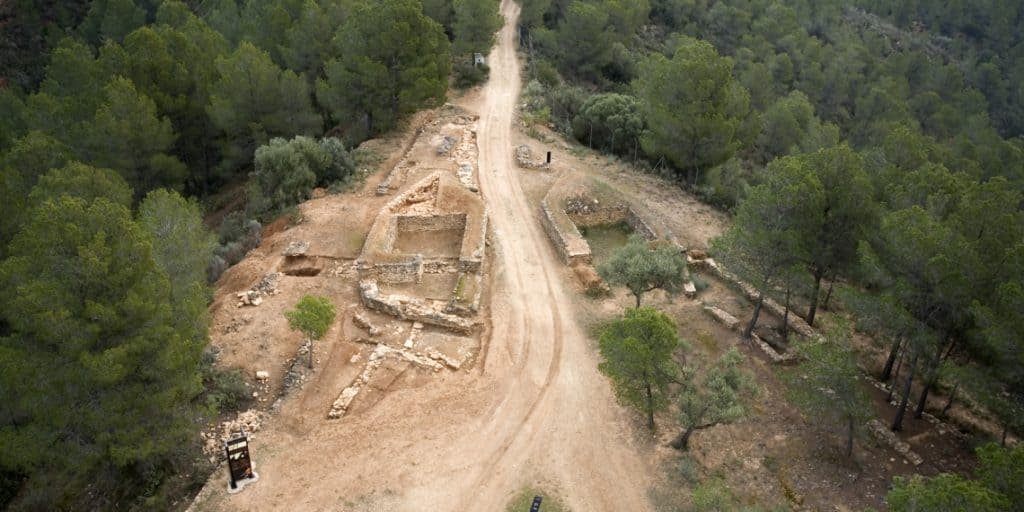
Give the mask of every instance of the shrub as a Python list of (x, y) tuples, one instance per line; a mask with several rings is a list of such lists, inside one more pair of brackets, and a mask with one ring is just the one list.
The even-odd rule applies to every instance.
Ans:
[(242, 260), (249, 251), (258, 246), (261, 241), (262, 225), (257, 221), (240, 212), (231, 212), (222, 222), (219, 232), (219, 245), (215, 248), (207, 268), (207, 278), (211, 283), (216, 281), (226, 269)]
[(455, 86), (460, 89), (466, 89), (480, 84), (486, 81), (489, 75), (489, 67), (485, 64), (475, 65), (471, 62), (463, 61), (459, 61), (454, 66)]
[(532, 68), (534, 79), (546, 87), (556, 87), (562, 84), (562, 79), (557, 69), (550, 61), (543, 59), (534, 59), (532, 63)]
[(256, 150), (252, 178), (249, 189), (249, 203), (246, 208), (252, 215), (260, 217), (289, 208), (307, 199), (316, 185), (327, 186), (334, 182), (348, 179), (355, 171), (355, 161), (339, 140), (332, 138), (322, 139), (318, 142), (309, 137), (298, 136), (289, 141), (278, 137)]

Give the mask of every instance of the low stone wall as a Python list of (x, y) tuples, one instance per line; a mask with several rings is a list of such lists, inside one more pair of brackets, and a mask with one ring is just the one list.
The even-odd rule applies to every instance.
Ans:
[(574, 224), (569, 221), (565, 230), (560, 228), (548, 203), (545, 199), (541, 204), (541, 220), (542, 226), (565, 264), (570, 265), (581, 263), (591, 263), (592, 257), (589, 246)]
[(658, 236), (648, 223), (631, 208), (627, 208), (625, 215), (623, 220), (637, 233), (649, 241), (652, 241), (658, 238)]
[(586, 212), (565, 212), (569, 219), (578, 227), (589, 227), (603, 225), (609, 225), (624, 222), (629, 208), (625, 206), (610, 207), (590, 209)]
[(454, 214), (439, 214), (416, 216), (418, 215), (401, 215), (395, 216), (397, 229), (398, 233), (407, 232), (441, 231), (446, 230), (464, 230), (466, 226), (466, 213), (456, 213)]
[[(717, 262), (710, 258), (702, 259), (695, 259), (688, 256), (688, 264), (696, 268), (702, 268), (717, 275), (724, 280), (734, 283), (749, 300), (756, 301), (759, 293), (755, 287), (741, 280), (735, 275), (722, 268)], [(814, 339), (820, 336), (818, 332), (797, 315), (792, 312), (788, 317), (789, 328), (808, 339)], [(765, 297), (763, 306), (771, 312), (781, 318), (785, 316), (785, 308), (769, 297)]]
[[(795, 361), (795, 356), (790, 353), (781, 354), (756, 334), (751, 332), (751, 343), (758, 348), (774, 363), (779, 364), (789, 363)], [(704, 304), (703, 310), (730, 330), (735, 331), (740, 330), (740, 321), (733, 315), (717, 307)]]
[(404, 255), (392, 261), (379, 261), (371, 265), (365, 262), (356, 262), (361, 277), (366, 278), (370, 277), (383, 282), (391, 284), (414, 283), (421, 281), (424, 268), (422, 255)]
[(463, 236), (458, 267), (460, 271), (476, 273), (480, 272), (485, 255), (486, 247), (486, 234), (488, 226), (488, 216), (485, 208), (479, 215), (479, 222), (468, 222), (473, 219), (467, 219)]
[(474, 330), (476, 323), (455, 315), (448, 314), (435, 309), (425, 300), (398, 295), (385, 295), (381, 293), (376, 281), (363, 279), (360, 283), (360, 294), (363, 304), (368, 308), (405, 320), (416, 321), (445, 328), (454, 331), (462, 333), (469, 333)]
[(649, 241), (657, 240), (658, 236), (654, 229), (637, 214), (633, 208), (626, 206), (612, 206), (614, 207), (599, 208), (583, 213), (567, 213), (568, 218), (578, 227), (586, 227), (615, 224), (621, 222), (626, 224), (635, 232)]

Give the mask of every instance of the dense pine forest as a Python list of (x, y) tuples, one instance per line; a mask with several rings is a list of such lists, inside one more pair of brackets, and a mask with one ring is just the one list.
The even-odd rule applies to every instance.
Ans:
[[(19, 510), (166, 509), (203, 483), (210, 469), (199, 451), (198, 429), (219, 412), (243, 406), (248, 394), (239, 373), (217, 369), (207, 345), (208, 284), (259, 242), (260, 224), (307, 198), (314, 187), (345, 183), (354, 171), (351, 146), (393, 128), (406, 115), (444, 100), (453, 65), (460, 84), (478, 83), (486, 73), (468, 64), (474, 52), (487, 51), (500, 21), (495, 2), (471, 0), (440, 1), (424, 7), (418, 0), (374, 2), (321, 0), (171, 1), (102, 0), (65, 2), (0, 1), (0, 283), (0, 503)], [(228, 216), (214, 235), (204, 226), (208, 198), (228, 186), (248, 182), (244, 207)]]
[[(487, 69), (473, 66), (473, 53), (486, 53), (501, 22), (494, 0), (0, 0), (0, 507), (15, 510), (171, 510), (204, 483), (212, 468), (202, 455), (197, 432), (221, 412), (238, 409), (249, 398), (239, 373), (218, 368), (207, 345), (210, 284), (259, 242), (261, 225), (309, 197), (314, 187), (344, 187), (356, 173), (354, 146), (395, 129), (412, 113), (442, 103), (450, 86), (469, 87), (486, 80)], [(581, 144), (660, 174), (734, 216), (734, 225), (710, 247), (717, 260), (812, 324), (823, 308), (847, 312), (856, 328), (885, 344), (889, 357), (879, 380), (893, 382), (902, 405), (890, 428), (900, 430), (903, 414), (920, 416), (936, 391), (990, 413), (999, 424), (976, 475), (898, 481), (889, 500), (892, 511), (962, 503), (966, 510), (1021, 510), (1024, 448), (1004, 449), (1024, 431), (1024, 7), (1010, 0), (889, 2), (865, 0), (522, 0), (520, 43), (526, 64), (522, 118), (527, 125), (548, 125)], [(245, 201), (211, 231), (205, 222), (219, 192), (245, 189)]]

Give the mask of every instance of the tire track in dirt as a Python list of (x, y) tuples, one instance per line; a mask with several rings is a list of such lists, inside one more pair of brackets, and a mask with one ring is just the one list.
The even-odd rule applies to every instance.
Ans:
[[(498, 36), (498, 44), (490, 55), (491, 78), (485, 89), (481, 121), (478, 128), (480, 185), (492, 214), (502, 267), (508, 271), (504, 292), (509, 304), (510, 324), (520, 327), (513, 332), (504, 331), (496, 324), (492, 343), (505, 343), (512, 353), (520, 349), (500, 403), (492, 410), (484, 432), (498, 434), (499, 444), (475, 469), (457, 510), (498, 510), (526, 477), (553, 479), (566, 489), (567, 501), (578, 510), (646, 510), (645, 481), (631, 477), (645, 473), (634, 452), (621, 447), (625, 440), (607, 432), (617, 415), (607, 383), (597, 372), (591, 346), (575, 323), (561, 276), (561, 265), (535, 217), (535, 211), (518, 182), (518, 170), (513, 163), (511, 132), (520, 83), (515, 34), (518, 6), (510, 0), (501, 3), (506, 24)], [(547, 367), (538, 383), (535, 369)], [(525, 475), (526, 468), (537, 465), (534, 475)], [(569, 374), (562, 371), (565, 364), (575, 366)], [(572, 357), (565, 351), (568, 343), (573, 344)], [(588, 414), (587, 408), (600, 409), (600, 414)], [(576, 422), (597, 417), (600, 421)]]

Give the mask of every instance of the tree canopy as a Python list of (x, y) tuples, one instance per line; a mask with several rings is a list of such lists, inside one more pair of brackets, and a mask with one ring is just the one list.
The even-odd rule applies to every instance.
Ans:
[(416, 110), (439, 102), (445, 94), (450, 66), (450, 44), (441, 26), (422, 13), (422, 7), (417, 0), (385, 0), (378, 5), (358, 4), (334, 37), (333, 44), (339, 51), (339, 56), (325, 64), (325, 77), (317, 82), (317, 97), (335, 119), (360, 119), (365, 121), (367, 136), (373, 136), (394, 126), (400, 118)]
[(654, 413), (667, 406), (669, 387), (677, 372), (677, 367), (672, 358), (673, 351), (680, 346), (675, 324), (664, 314), (652, 308), (628, 309), (621, 319), (614, 320), (602, 329), (599, 341), (602, 360), (598, 369), (612, 380), (616, 395), (619, 400), (640, 410), (645, 414), (649, 429), (655, 429)]
[(626, 245), (615, 251), (609, 259), (598, 267), (599, 273), (609, 284), (626, 286), (636, 299), (636, 307), (640, 308), (641, 298), (644, 293), (660, 288), (669, 291), (674, 291), (682, 284), (686, 270), (685, 258), (676, 247), (669, 244), (658, 244), (652, 249), (644, 238), (638, 235), (633, 235)]

